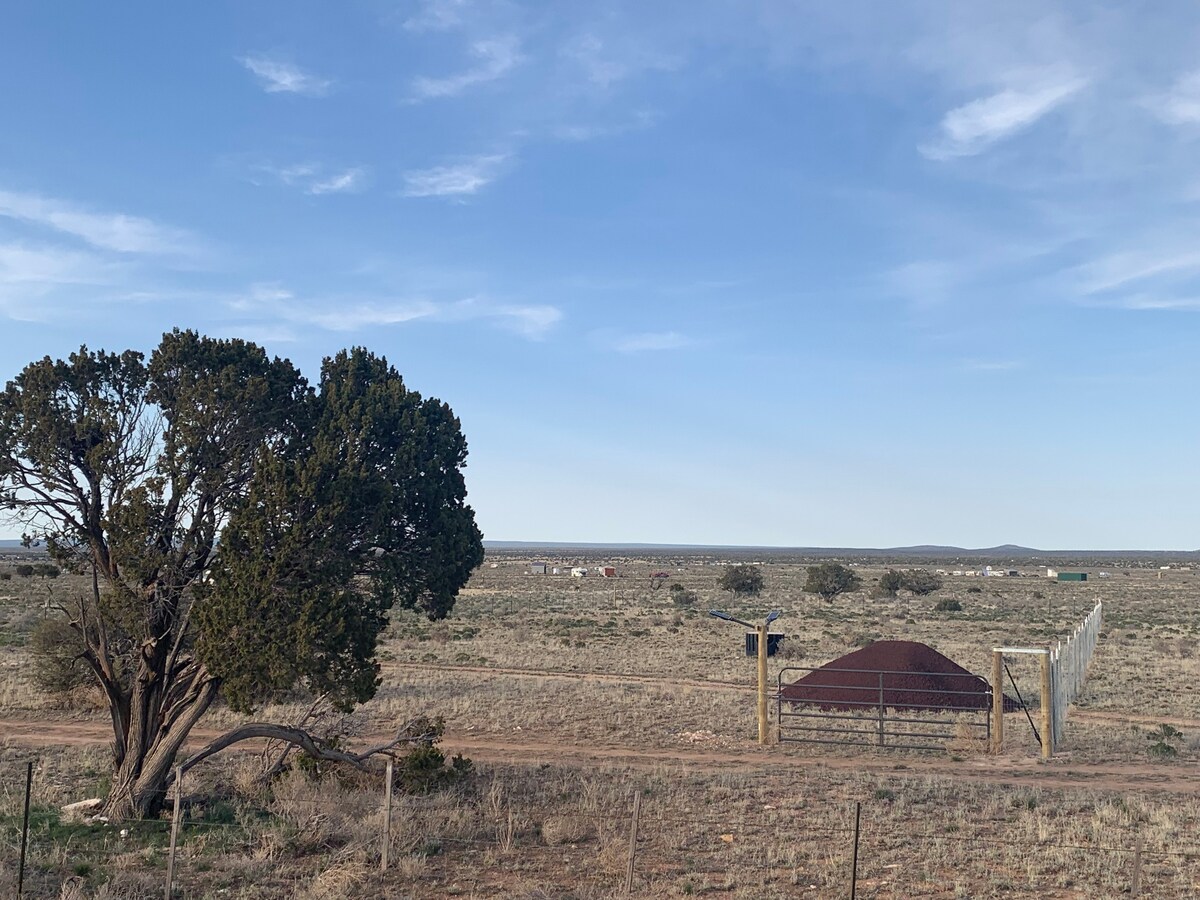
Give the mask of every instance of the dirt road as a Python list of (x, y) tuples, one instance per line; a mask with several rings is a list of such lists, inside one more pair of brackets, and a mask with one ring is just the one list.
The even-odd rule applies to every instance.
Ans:
[[(551, 735), (503, 736), (450, 732), (442, 744), (448, 754), (461, 753), (480, 763), (527, 765), (545, 763), (572, 766), (605, 766), (651, 769), (670, 768), (780, 773), (816, 769), (901, 777), (928, 776), (1008, 786), (1124, 792), (1161, 792), (1183, 795), (1200, 795), (1200, 771), (1168, 764), (1104, 764), (1059, 762), (1044, 764), (1033, 758), (977, 756), (958, 759), (947, 757), (914, 758), (879, 755), (852, 756), (802, 753), (785, 746), (728, 750), (688, 746), (669, 748), (567, 744)], [(59, 720), (0, 718), (0, 744), (11, 747), (42, 748), (70, 746), (108, 745), (112, 734), (105, 722), (94, 720)], [(195, 729), (191, 744), (196, 747), (220, 734), (214, 729)], [(385, 735), (362, 736), (363, 744), (383, 739)]]

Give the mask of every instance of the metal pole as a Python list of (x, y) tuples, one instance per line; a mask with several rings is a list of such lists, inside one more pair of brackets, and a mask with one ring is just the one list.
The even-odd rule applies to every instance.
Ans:
[(885, 720), (884, 681), (884, 673), (880, 671), (879, 676), (878, 720), (878, 742), (880, 747), (884, 746), (885, 740)]
[(390, 841), (392, 821), (392, 804), (394, 760), (389, 756), (386, 763), (385, 801), (384, 806), (384, 823), (382, 839), (381, 862), (381, 870), (386, 870), (389, 864), (390, 850)]
[(22, 897), (27, 844), (29, 820), (33, 764), (30, 760), (27, 764), (27, 772), (22, 830), (19, 855), (17, 897)]
[(1050, 658), (1049, 652), (1041, 653), (1040, 664), (1041, 721), (1042, 721), (1041, 735), (1042, 750), (1041, 754), (1044, 759), (1049, 759), (1053, 752), (1052, 713), (1052, 701)]
[(769, 741), (769, 721), (767, 699), (767, 683), (768, 669), (767, 654), (768, 624), (761, 624), (756, 626), (758, 634), (758, 735), (759, 745), (767, 745)]
[(857, 868), (860, 828), (861, 802), (856, 803), (851, 873), (850, 894), (850, 900), (856, 900)]
[(173, 878), (175, 863), (178, 832), (179, 831), (182, 809), (182, 773), (180, 768), (176, 766), (174, 776), (174, 806), (172, 816), (168, 862), (164, 895), (165, 900), (171, 900), (173, 889)]
[(1004, 705), (1003, 682), (1003, 653), (999, 650), (993, 650), (992, 681), (993, 700), (992, 707), (992, 749), (994, 753), (1002, 753), (1003, 743), (1003, 719)]

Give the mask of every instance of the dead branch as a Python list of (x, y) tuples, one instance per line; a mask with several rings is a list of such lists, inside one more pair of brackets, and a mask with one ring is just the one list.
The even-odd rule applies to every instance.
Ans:
[(399, 747), (431, 742), (438, 736), (435, 731), (411, 734), (411, 726), (420, 719), (413, 719), (401, 726), (391, 739), (358, 752), (339, 749), (298, 727), (268, 723), (249, 723), (235, 728), (213, 740), (178, 766), (179, 772), (186, 772), (201, 762), (233, 745), (247, 740), (262, 739), (287, 743), (304, 751), (314, 758), (348, 764), (361, 771), (370, 771), (370, 760), (376, 756), (394, 756)]

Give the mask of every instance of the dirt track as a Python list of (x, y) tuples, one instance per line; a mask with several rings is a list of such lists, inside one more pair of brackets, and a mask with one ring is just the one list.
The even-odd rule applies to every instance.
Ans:
[[(689, 747), (659, 748), (565, 744), (547, 735), (508, 738), (448, 732), (443, 745), (448, 753), (462, 753), (479, 762), (526, 765), (544, 762), (572, 766), (622, 766), (639, 769), (692, 768), (736, 770), (777, 774), (787, 770), (821, 769), (898, 776), (930, 776), (967, 781), (1012, 786), (1128, 792), (1146, 791), (1188, 795), (1200, 794), (1200, 773), (1180, 766), (1144, 764), (1124, 765), (1057, 763), (1043, 764), (1035, 759), (981, 756), (958, 760), (942, 757), (919, 759), (869, 755), (801, 754), (779, 746), (766, 749), (724, 750)], [(70, 746), (107, 745), (112, 737), (106, 724), (94, 720), (50, 721), (31, 719), (0, 719), (0, 742), (8, 746), (35, 748)], [(209, 729), (193, 730), (193, 746), (216, 737), (220, 732)], [(363, 743), (384, 739), (384, 735), (363, 736)]]

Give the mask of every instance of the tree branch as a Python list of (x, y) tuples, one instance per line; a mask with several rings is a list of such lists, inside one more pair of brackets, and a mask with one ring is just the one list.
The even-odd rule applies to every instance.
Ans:
[(411, 721), (402, 726), (392, 739), (357, 753), (332, 748), (302, 728), (268, 723), (249, 723), (235, 728), (215, 739), (178, 766), (180, 772), (186, 772), (199, 763), (239, 742), (255, 739), (264, 739), (285, 742), (300, 748), (315, 758), (348, 764), (362, 771), (369, 771), (368, 761), (375, 755), (391, 755), (397, 747), (432, 741), (437, 735), (432, 732), (415, 735), (407, 734)]

